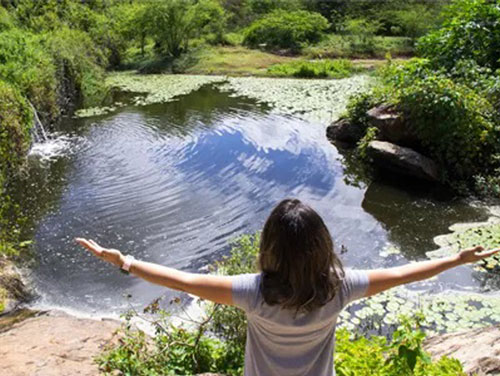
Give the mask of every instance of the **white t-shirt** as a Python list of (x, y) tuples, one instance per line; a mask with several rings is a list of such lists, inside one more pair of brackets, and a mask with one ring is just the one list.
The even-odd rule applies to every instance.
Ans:
[(333, 358), (336, 324), (339, 313), (349, 303), (364, 296), (369, 282), (367, 273), (363, 271), (346, 270), (340, 289), (332, 300), (323, 306), (307, 313), (299, 313), (295, 316), (295, 310), (282, 309), (279, 305), (270, 306), (264, 303), (260, 290), (261, 274), (244, 274), (232, 277), (232, 295), (234, 304), (245, 311), (248, 321), (247, 338), (245, 354), (245, 376), (328, 376), (335, 375)]

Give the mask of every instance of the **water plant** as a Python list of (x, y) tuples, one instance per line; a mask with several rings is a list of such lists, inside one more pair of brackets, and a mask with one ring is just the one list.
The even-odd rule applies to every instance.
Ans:
[(294, 116), (309, 121), (321, 123), (326, 125), (340, 116), (347, 104), (349, 95), (365, 91), (372, 82), (370, 78), (362, 75), (338, 80), (318, 81), (295, 79), (282, 79), (246, 77), (236, 78), (229, 77), (226, 83), (220, 86), (222, 90), (229, 91), (232, 96), (244, 96), (256, 99), (258, 101), (272, 106), (272, 112), (284, 115)]

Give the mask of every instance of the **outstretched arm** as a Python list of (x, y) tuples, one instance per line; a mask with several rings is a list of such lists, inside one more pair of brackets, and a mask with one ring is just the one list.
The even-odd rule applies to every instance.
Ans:
[[(133, 260), (130, 269), (131, 273), (150, 282), (177, 290), (186, 292), (217, 303), (232, 305), (232, 281), (230, 277), (191, 273), (182, 271), (156, 264), (137, 260)], [(117, 249), (109, 249), (101, 247), (95, 241), (79, 238), (75, 238), (76, 242), (86, 248), (98, 257), (121, 268), (124, 262), (125, 257)]]
[(456, 255), (439, 259), (420, 262), (392, 268), (375, 270), (368, 271), (369, 286), (365, 296), (370, 296), (399, 285), (426, 279), (430, 278), (444, 271), (457, 266), (478, 261), (491, 256), (500, 251), (500, 249), (485, 251), (483, 247), (480, 246), (468, 249), (462, 251)]

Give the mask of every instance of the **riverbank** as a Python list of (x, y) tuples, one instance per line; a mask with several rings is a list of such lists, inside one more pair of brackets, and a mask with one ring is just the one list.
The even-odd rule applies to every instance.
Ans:
[[(320, 54), (312, 56), (306, 55), (295, 55), (277, 54), (255, 49), (251, 49), (241, 46), (218, 46), (216, 47), (202, 47), (191, 51), (182, 58), (174, 61), (164, 60), (154, 56), (130, 56), (123, 66), (126, 69), (136, 69), (145, 73), (179, 73), (197, 75), (223, 75), (235, 77), (247, 76), (266, 77), (292, 77), (315, 78), (340, 78), (353, 74), (373, 71), (387, 63), (383, 56), (368, 57), (364, 56), (353, 57), (331, 56), (327, 54), (323, 56)], [(318, 71), (317, 67), (326, 63), (336, 65), (334, 69)], [(391, 60), (395, 61), (405, 61), (408, 57), (400, 56)], [(302, 73), (298, 70), (302, 66)]]

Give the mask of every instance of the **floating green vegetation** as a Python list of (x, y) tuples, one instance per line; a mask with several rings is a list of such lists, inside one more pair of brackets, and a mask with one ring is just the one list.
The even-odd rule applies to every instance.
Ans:
[(392, 255), (396, 255), (401, 254), (401, 249), (393, 244), (387, 244), (383, 249), (380, 254), (380, 256), (385, 258), (390, 256)]
[[(456, 224), (450, 227), (452, 233), (438, 236), (433, 240), (440, 248), (434, 251), (428, 252), (427, 256), (431, 258), (441, 257), (458, 253), (462, 249), (481, 245), (487, 249), (496, 248), (500, 247), (500, 217), (491, 217), (488, 221), (480, 223), (472, 223)], [(500, 270), (500, 255), (497, 254), (478, 263), (475, 269), (479, 271), (496, 271)]]
[(427, 333), (448, 332), (482, 327), (500, 323), (500, 296), (468, 293), (462, 293), (449, 291), (445, 293), (432, 295), (427, 292), (421, 293), (409, 290), (403, 287), (398, 287), (359, 301), (340, 314), (341, 319), (339, 325), (350, 330), (372, 331), (382, 333), (389, 327), (394, 327), (398, 325), (400, 315), (412, 316), (417, 312), (422, 312), (424, 316), (422, 324)]
[(144, 95), (138, 95), (133, 99), (133, 103), (137, 105), (146, 105), (156, 103), (163, 103), (172, 101), (178, 96), (188, 94), (198, 89), (203, 85), (212, 83), (221, 82), (226, 79), (222, 76), (204, 76), (159, 74), (155, 75), (142, 75), (131, 72), (121, 72), (112, 74), (107, 78), (107, 86), (114, 87), (126, 92), (141, 93)]
[[(131, 71), (114, 73), (107, 78), (107, 86), (127, 92), (138, 93), (133, 99), (131, 104), (140, 105), (169, 102), (181, 95), (185, 95), (197, 90), (203, 85), (219, 83), (222, 90), (231, 92), (231, 96), (244, 96), (256, 99), (259, 103), (267, 103), (273, 108), (272, 112), (284, 115), (292, 115), (307, 120), (326, 124), (339, 117), (344, 110), (349, 97), (356, 93), (366, 90), (371, 81), (370, 77), (361, 75), (345, 79), (324, 81), (301, 79), (283, 79), (248, 77), (201, 76), (189, 75), (170, 75), (166, 74), (142, 75)], [(81, 117), (99, 116), (113, 111), (124, 105), (116, 103), (108, 107), (95, 107), (77, 111), (76, 116)]]
[(244, 96), (256, 99), (260, 102), (267, 103), (273, 107), (273, 112), (283, 115), (292, 115), (310, 121), (327, 124), (340, 116), (345, 109), (348, 100), (351, 95), (364, 91), (368, 88), (372, 80), (367, 76), (359, 75), (350, 78), (331, 80), (283, 79), (250, 77), (228, 78), (226, 83), (220, 88), (233, 92), (232, 96)]
[(93, 107), (77, 110), (74, 117), (79, 118), (91, 117), (96, 116), (107, 114), (114, 111), (123, 105), (122, 103), (116, 103), (112, 106), (97, 107)]

